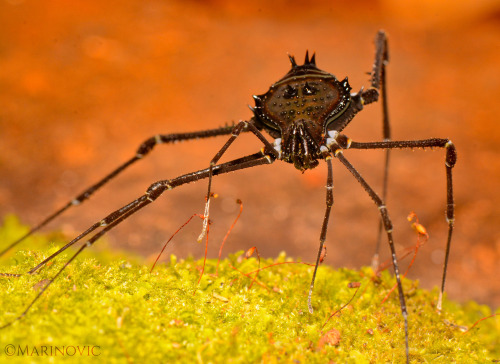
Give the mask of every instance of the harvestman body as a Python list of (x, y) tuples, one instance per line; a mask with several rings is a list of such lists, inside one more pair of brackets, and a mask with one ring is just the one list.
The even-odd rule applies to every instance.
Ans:
[[(390, 149), (437, 147), (446, 149), (445, 165), (447, 178), (447, 202), (446, 217), (448, 224), (448, 235), (441, 288), (437, 308), (441, 310), (454, 218), (454, 206), (452, 182), (452, 169), (456, 161), (456, 149), (450, 140), (437, 138), (408, 141), (391, 141), (386, 97), (385, 76), (388, 53), (386, 34), (380, 30), (375, 38), (376, 54), (371, 76), (371, 84), (368, 89), (353, 93), (347, 79), (340, 81), (333, 75), (317, 68), (314, 55), (310, 58), (306, 52), (304, 65), (297, 65), (294, 57), (290, 56), (291, 69), (283, 78), (271, 86), (265, 94), (254, 96), (255, 107), (250, 107), (255, 115), (248, 121), (241, 121), (237, 125), (189, 133), (157, 135), (148, 139), (140, 145), (135, 156), (69, 202), (32, 229), (27, 234), (5, 248), (0, 255), (6, 252), (69, 208), (85, 201), (97, 190), (132, 164), (146, 156), (157, 144), (223, 135), (232, 135), (211, 161), (208, 168), (172, 179), (159, 181), (151, 185), (145, 194), (97, 222), (58, 251), (27, 272), (32, 275), (57, 255), (97, 229), (102, 228), (88, 239), (38, 294), (21, 315), (1, 328), (6, 327), (23, 317), (48, 287), (61, 273), (86, 247), (90, 247), (99, 238), (131, 215), (153, 202), (166, 191), (184, 184), (207, 178), (208, 184), (203, 229), (199, 239), (205, 235), (208, 222), (212, 176), (261, 165), (270, 164), (277, 160), (293, 164), (297, 169), (304, 171), (318, 166), (320, 159), (327, 163), (326, 200), (326, 209), (321, 231), (319, 248), (309, 293), (308, 305), (309, 311), (313, 312), (311, 300), (316, 273), (326, 236), (333, 197), (332, 159), (336, 158), (342, 163), (363, 187), (378, 207), (381, 217), (379, 236), (383, 229), (386, 233), (392, 256), (402, 314), (404, 319), (406, 356), (409, 363), (408, 327), (407, 310), (394, 246), (391, 221), (384, 202), (387, 188), (387, 173)], [(352, 141), (341, 132), (365, 105), (378, 101), (379, 96), (382, 100), (384, 141), (363, 143)], [(373, 190), (344, 156), (343, 151), (349, 149), (386, 149), (383, 191), (381, 197)], [(251, 132), (262, 142), (263, 147), (259, 152), (221, 164), (217, 164), (221, 157), (242, 132)], [(274, 140), (271, 144), (261, 132), (266, 131)], [(20, 275), (4, 273), (4, 277)]]

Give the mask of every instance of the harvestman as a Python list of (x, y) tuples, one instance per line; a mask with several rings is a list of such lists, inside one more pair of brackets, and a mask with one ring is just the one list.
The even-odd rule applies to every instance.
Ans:
[[(409, 362), (408, 325), (408, 316), (392, 234), (392, 224), (384, 202), (387, 188), (387, 174), (390, 150), (396, 148), (414, 148), (437, 147), (446, 149), (445, 166), (446, 170), (447, 198), (446, 219), (448, 223), (448, 233), (441, 288), (436, 309), (441, 310), (451, 239), (454, 223), (454, 204), (452, 180), (452, 170), (456, 161), (456, 150), (450, 139), (435, 139), (392, 141), (390, 135), (385, 79), (388, 56), (387, 36), (383, 31), (379, 31), (375, 39), (376, 51), (369, 88), (353, 94), (347, 78), (340, 81), (333, 75), (317, 68), (314, 53), (310, 59), (306, 51), (304, 65), (297, 65), (294, 57), (290, 55), (291, 69), (282, 79), (272, 85), (266, 93), (253, 96), (256, 105), (250, 108), (254, 115), (249, 121), (240, 121), (237, 125), (187, 133), (156, 135), (144, 141), (133, 157), (34, 227), (26, 234), (0, 252), (2, 255), (71, 207), (79, 205), (105, 184), (131, 165), (151, 152), (155, 146), (185, 140), (230, 135), (227, 141), (210, 162), (210, 167), (169, 180), (163, 180), (153, 183), (143, 195), (94, 224), (63, 247), (26, 273), (33, 274), (56, 256), (97, 229), (102, 228), (87, 240), (43, 288), (22, 314), (1, 328), (7, 327), (23, 317), (49, 286), (84, 249), (93, 245), (96, 240), (130, 216), (154, 201), (166, 191), (184, 184), (207, 178), (208, 182), (203, 227), (199, 240), (205, 235), (208, 222), (212, 177), (229, 172), (272, 163), (277, 160), (293, 164), (298, 170), (303, 171), (317, 167), (321, 159), (327, 163), (326, 208), (320, 236), (318, 253), (309, 292), (308, 302), (309, 312), (313, 312), (311, 298), (316, 274), (326, 236), (333, 196), (332, 158), (338, 159), (362, 186), (380, 210), (379, 242), (382, 230), (386, 233), (391, 252), (404, 322), (406, 357)], [(383, 142), (354, 142), (341, 132), (364, 106), (378, 101), (380, 96), (382, 102), (383, 122)], [(348, 149), (385, 149), (385, 167), (382, 197), (377, 194), (345, 157), (343, 152)], [(218, 165), (221, 157), (242, 132), (252, 132), (264, 145), (259, 152)], [(267, 140), (262, 131), (267, 132), (274, 140), (273, 144)], [(2, 276), (20, 276), (3, 272)], [(378, 243), (374, 261), (377, 265)]]

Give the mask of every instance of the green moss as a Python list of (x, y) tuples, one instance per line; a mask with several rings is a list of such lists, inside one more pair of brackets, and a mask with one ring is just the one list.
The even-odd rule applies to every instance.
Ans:
[[(381, 302), (395, 282), (387, 271), (378, 279), (374, 279), (370, 268), (357, 271), (320, 267), (313, 298), (314, 315), (307, 312), (307, 295), (313, 267), (302, 264), (282, 264), (260, 271), (257, 279), (265, 288), (232, 268), (248, 273), (258, 268), (258, 262), (255, 258), (241, 259), (237, 253), (220, 262), (219, 275), (215, 276), (216, 260), (208, 260), (202, 280), (198, 281), (203, 261), (171, 258), (170, 264), (157, 266), (152, 274), (149, 266), (114, 257), (109, 253), (97, 253), (95, 257), (87, 256), (72, 263), (51, 286), (23, 319), (0, 331), (0, 361), (25, 362), (26, 356), (18, 356), (19, 348), (40, 352), (45, 345), (52, 360), (100, 360), (108, 363), (121, 362), (163, 362), (246, 363), (259, 362), (324, 363), (329, 361), (343, 363), (404, 362), (404, 336), (399, 303), (394, 292), (385, 304)], [(480, 318), (491, 315), (489, 308), (472, 302), (462, 305), (445, 300), (442, 315), (435, 313), (436, 290), (429, 292), (418, 288), (418, 282), (405, 280), (409, 315), (411, 360), (415, 362), (460, 363), (480, 363), (500, 358), (499, 338), (500, 316), (483, 321), (467, 333), (463, 333), (459, 326), (470, 326)], [(70, 255), (64, 253), (39, 274), (17, 278), (0, 277), (0, 326), (13, 319), (23, 311), (35, 296), (37, 283), (54, 275)], [(33, 237), (23, 245), (37, 250), (21, 250), (3, 261), (0, 272), (23, 273), (54, 252), (63, 242), (58, 235)], [(0, 231), (0, 241), (3, 247), (22, 233), (23, 228), (11, 217)], [(84, 355), (62, 356), (53, 352), (56, 348), (83, 347)], [(348, 288), (349, 282), (360, 282), (361, 286), (353, 300), (323, 327), (329, 316), (350, 300), (357, 288)], [(278, 262), (293, 262), (283, 253), (276, 259), (261, 260), (261, 267)], [(4, 351), (7, 344), (13, 344), (17, 355), (8, 357)], [(95, 358), (85, 347), (94, 347)]]

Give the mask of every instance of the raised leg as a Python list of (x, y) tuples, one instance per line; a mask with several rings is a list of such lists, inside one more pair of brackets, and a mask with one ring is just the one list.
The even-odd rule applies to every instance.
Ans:
[(317, 271), (320, 261), (321, 255), (326, 237), (330, 214), (333, 203), (333, 184), (332, 159), (331, 154), (325, 158), (328, 168), (326, 188), (326, 208), (324, 218), (320, 235), (320, 243), (316, 262), (308, 296), (308, 310), (312, 315), (313, 311), (311, 300), (316, 275)]
[(135, 155), (96, 183), (75, 197), (61, 208), (30, 229), (30, 231), (9, 245), (0, 252), (0, 257), (20, 243), (35, 232), (63, 213), (71, 207), (80, 204), (89, 198), (92, 194), (131, 165), (144, 157), (152, 151), (157, 144), (169, 144), (175, 142), (202, 138), (206, 138), (230, 134), (235, 126), (226, 126), (220, 128), (200, 131), (187, 133), (183, 133), (160, 135), (156, 135), (145, 140), (138, 148)]
[[(166, 191), (185, 184), (193, 182), (216, 175), (228, 173), (234, 171), (254, 167), (260, 165), (269, 164), (273, 163), (275, 159), (272, 154), (268, 155), (262, 151), (252, 155), (194, 172), (169, 180), (165, 180), (154, 183), (148, 188), (145, 194), (123, 207), (110, 214), (105, 218), (94, 224), (83, 233), (45, 260), (28, 272), (28, 274), (32, 274), (41, 268), (49, 261), (66, 249), (79, 241), (99, 227), (104, 228), (89, 238), (54, 276), (52, 277), (21, 314), (13, 320), (0, 327), (0, 329), (10, 326), (14, 322), (24, 317), (29, 310), (45, 291), (48, 287), (77, 256), (86, 248), (91, 246), (101, 237), (113, 228), (133, 214), (154, 201)], [(1, 275), (11, 277), (20, 275), (12, 274), (0, 274)]]
[(416, 148), (435, 147), (446, 148), (446, 156), (445, 160), (446, 176), (447, 203), (446, 214), (446, 220), (448, 224), (448, 231), (445, 257), (443, 267), (443, 271), (441, 288), (437, 305), (437, 310), (441, 312), (442, 304), (442, 300), (445, 287), (446, 276), (452, 236), (454, 225), (454, 214), (455, 208), (453, 190), (452, 171), (457, 159), (457, 154), (456, 149), (452, 142), (448, 139), (444, 139), (432, 138), (432, 139), (409, 141), (395, 141), (373, 142), (364, 143), (356, 142), (351, 142), (350, 148), (357, 149), (373, 149)]
[(251, 121), (241, 121), (233, 128), (231, 136), (210, 162), (208, 181), (208, 188), (204, 213), (204, 217), (202, 231), (197, 239), (200, 243), (206, 233), (209, 219), (209, 211), (211, 190), (212, 178), (212, 170), (229, 147), (236, 139), (242, 131), (251, 131), (264, 145), (263, 150), (272, 155), (275, 159), (279, 159), (279, 154), (269, 142), (253, 124)]
[(404, 319), (405, 343), (407, 361), (409, 364), (409, 353), (408, 330), (408, 315), (401, 281), (398, 263), (392, 233), (392, 223), (389, 217), (387, 209), (383, 201), (368, 184), (359, 173), (343, 155), (343, 153), (339, 150), (335, 155), (353, 175), (366, 191), (377, 206), (380, 212), (384, 227), (388, 240), (392, 256), (392, 261), (397, 282), (399, 297), (403, 319)]
[[(383, 141), (389, 141), (391, 137), (387, 98), (386, 77), (386, 66), (389, 61), (387, 38), (385, 32), (379, 31), (377, 34), (375, 42), (376, 46), (376, 53), (371, 76), (371, 86), (379, 90), (382, 104), (383, 136)], [(385, 155), (382, 194), (382, 200), (387, 202), (387, 196), (388, 176), (390, 157), (390, 149), (385, 149)], [(383, 225), (383, 221), (379, 220), (378, 232), (375, 251), (372, 261), (372, 267), (376, 270), (379, 265), (379, 256), (382, 233)]]

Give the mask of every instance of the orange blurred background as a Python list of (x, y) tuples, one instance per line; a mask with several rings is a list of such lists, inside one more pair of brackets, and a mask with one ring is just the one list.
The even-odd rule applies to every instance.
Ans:
[[(189, 131), (211, 128), (251, 117), (252, 94), (263, 93), (289, 70), (288, 52), (302, 61), (306, 49), (316, 52), (318, 66), (342, 79), (347, 75), (354, 90), (367, 86), (374, 54), (373, 38), (379, 28), (388, 32), (391, 60), (388, 70), (388, 89), (393, 139), (451, 138), (459, 151), (455, 171), (456, 223), (447, 284), (448, 296), (463, 301), (474, 299), (496, 307), (500, 306), (499, 182), (500, 8), (498, 1), (316, 1), (143, 1), (42, 1), (2, 0), (0, 10), (0, 214), (17, 213), (24, 223), (33, 225), (130, 157), (142, 141), (153, 134)], [(213, 202), (210, 256), (216, 256), (221, 240), (237, 214), (236, 197), (243, 200), (244, 210), (224, 249), (226, 254), (256, 246), (262, 256), (276, 256), (281, 250), (310, 262), (315, 258), (324, 209), (326, 169), (324, 163), (303, 175), (292, 166), (278, 161), (274, 164), (215, 178), (213, 189), (221, 196)], [(410, 275), (429, 287), (439, 284), (446, 237), (444, 151), (393, 151), (387, 204), (395, 227), (395, 237), (399, 250), (416, 244), (416, 237), (405, 217), (414, 210), (431, 237), (421, 250)], [(45, 229), (63, 229), (69, 237), (143, 193), (150, 183), (205, 167), (226, 139), (220, 138), (159, 147), (152, 155), (123, 174), (82, 206), (70, 211)], [(356, 268), (370, 264), (378, 225), (378, 209), (340, 163), (334, 163), (335, 202), (327, 239), (328, 254), (326, 264)], [(110, 248), (129, 250), (149, 257), (157, 255), (163, 242), (194, 213), (203, 213), (206, 183), (200, 182), (166, 193), (157, 203), (131, 218), (109, 235)], [(357, 141), (381, 140), (380, 105), (370, 105), (351, 122), (344, 132)], [(383, 152), (354, 150), (344, 153), (377, 191), (381, 189)], [(167, 253), (201, 256), (205, 248), (195, 243), (201, 224), (195, 221), (177, 236)], [(243, 135), (224, 160), (257, 151), (261, 146), (251, 135)], [(383, 245), (385, 258), (389, 249)]]

